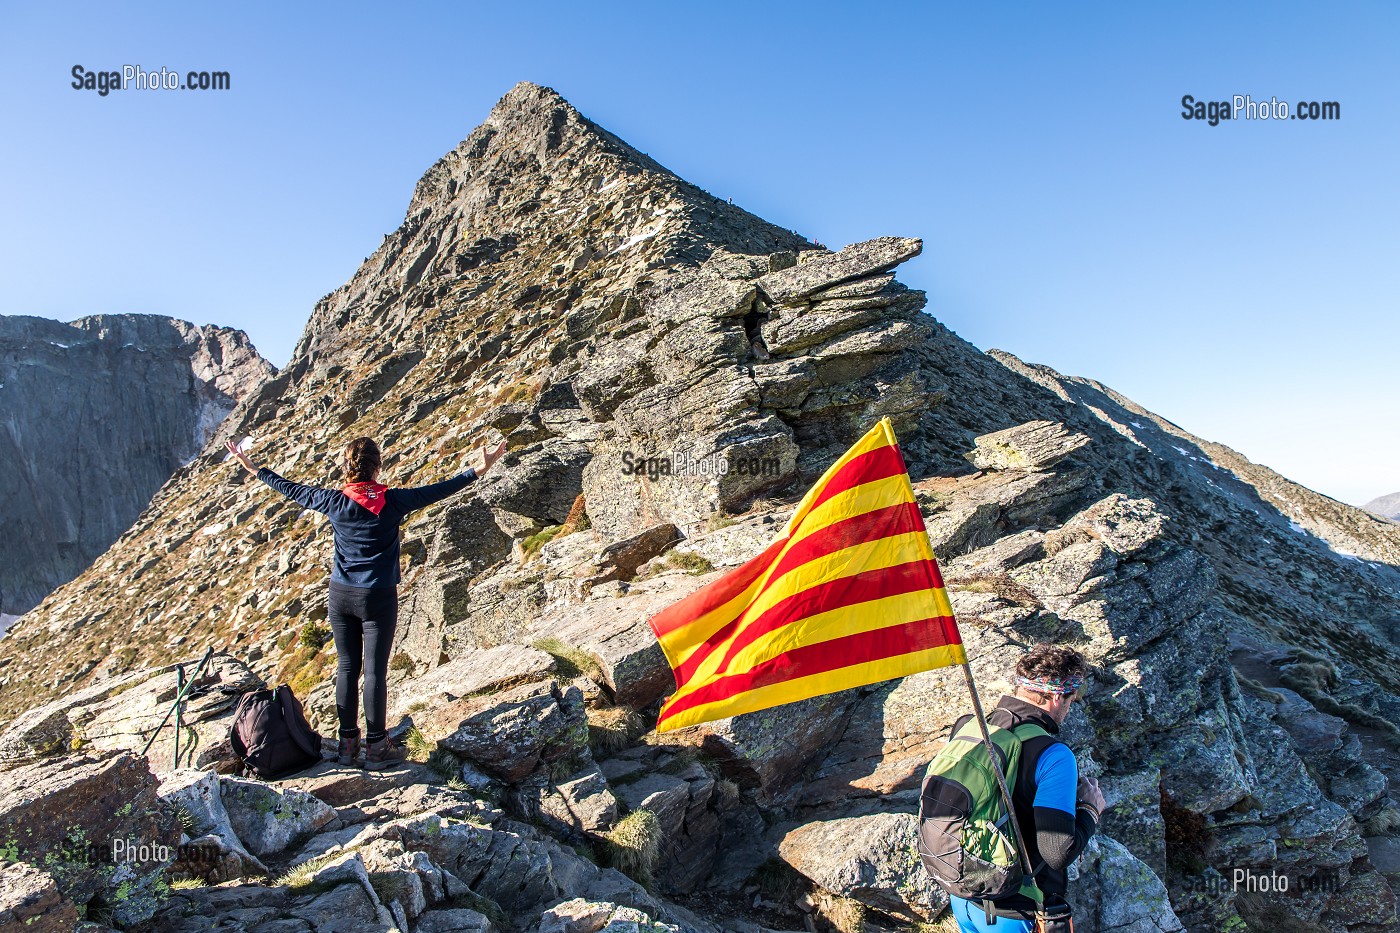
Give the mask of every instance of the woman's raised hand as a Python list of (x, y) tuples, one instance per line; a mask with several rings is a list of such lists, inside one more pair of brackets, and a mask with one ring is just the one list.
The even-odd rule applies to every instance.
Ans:
[(494, 449), (483, 446), (476, 451), (482, 456), (483, 465), (476, 473), (483, 474), (487, 472), (495, 462), (499, 460), (506, 450), (506, 444), (503, 439)]
[(243, 450), (238, 445), (231, 441), (226, 441), (226, 446), (231, 456), (235, 459), (250, 473), (257, 473), (257, 468)]

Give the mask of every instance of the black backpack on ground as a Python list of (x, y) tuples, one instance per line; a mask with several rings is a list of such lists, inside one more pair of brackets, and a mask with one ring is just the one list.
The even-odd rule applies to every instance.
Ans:
[(306, 719), (301, 705), (288, 685), (282, 684), (274, 690), (264, 689), (245, 693), (238, 702), (230, 731), (230, 742), (234, 752), (250, 772), (262, 779), (271, 780), (286, 777), (309, 768), (322, 760), (322, 737), (311, 728)]

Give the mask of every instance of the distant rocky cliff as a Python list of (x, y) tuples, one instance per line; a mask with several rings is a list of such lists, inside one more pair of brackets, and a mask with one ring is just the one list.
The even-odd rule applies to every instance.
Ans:
[[(221, 436), (254, 435), (256, 459), (299, 481), (334, 484), (336, 450), (360, 433), (383, 441), (389, 483), (430, 482), (460, 470), (470, 446), (504, 433), (511, 450), (484, 480), (405, 526), (401, 625), (391, 664), (391, 719), (414, 727), (419, 763), (386, 778), (326, 766), (276, 792), (190, 770), (218, 765), (232, 697), (260, 677), (293, 684), (324, 731), (332, 729), (334, 653), (313, 623), (323, 619), (330, 537), (325, 526), (210, 453), (176, 472), (133, 527), (86, 572), (48, 597), (0, 643), (0, 760), (0, 828), (35, 826), (44, 802), (118, 789), (149, 810), (153, 796), (191, 812), (186, 833), (210, 858), (149, 864), (128, 885), (155, 892), (167, 875), (225, 882), (128, 909), (165, 930), (204, 929), (213, 917), (260, 931), (344, 929), (563, 931), (882, 931), (937, 919), (946, 901), (920, 869), (911, 844), (920, 773), (967, 702), (960, 673), (944, 669), (660, 736), (651, 732), (660, 698), (674, 685), (646, 619), (767, 546), (810, 481), (881, 416), (892, 418), (983, 692), (994, 698), (1023, 646), (1045, 638), (1079, 646), (1095, 673), (1063, 735), (1108, 794), (1103, 833), (1079, 861), (1074, 892), (1080, 933), (1394, 930), (1400, 844), (1400, 526), (1318, 495), (1146, 411), (1104, 386), (970, 346), (937, 321), (893, 271), (923, 247), (914, 237), (877, 237), (831, 252), (708, 195), (587, 120), (551, 90), (522, 83), (418, 183), (405, 219), (346, 284), (318, 303), (291, 363), (228, 417)], [(211, 645), (224, 650), (190, 718), (178, 770), (167, 746), (149, 760), (136, 755), (172, 696), (173, 669)], [(101, 906), (110, 895), (22, 868), (16, 877), (52, 899)], [(1287, 876), (1287, 895), (1231, 888), (1236, 871)]]
[(34, 317), (0, 316), (0, 465), (10, 485), (0, 524), (0, 613), (19, 615), (54, 589), (78, 574), (125, 531), (172, 472), (196, 456), (225, 416), (274, 371), (239, 331), (147, 315), (99, 315), (67, 323)]

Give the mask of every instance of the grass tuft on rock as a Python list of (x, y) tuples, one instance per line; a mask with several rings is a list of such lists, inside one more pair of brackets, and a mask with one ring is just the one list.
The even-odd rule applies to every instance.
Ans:
[(862, 933), (865, 924), (866, 906), (860, 902), (852, 899), (828, 894), (817, 898), (818, 914), (839, 933)]
[(585, 497), (581, 492), (576, 498), (561, 528), (561, 534), (568, 534), (579, 531), (591, 529), (591, 520), (587, 514)]
[(410, 760), (420, 763), (427, 763), (432, 755), (438, 750), (438, 744), (424, 736), (422, 732), (415, 727), (409, 727), (403, 737), (404, 745), (408, 750)]
[(453, 779), (460, 780), (460, 773), (461, 763), (455, 755), (447, 749), (439, 747), (430, 753), (425, 763), (442, 781), (450, 783)]
[(1352, 723), (1378, 730), (1390, 747), (1400, 750), (1400, 728), (1386, 718), (1353, 702), (1334, 697), (1331, 692), (1342, 684), (1342, 678), (1331, 660), (1299, 648), (1295, 653), (1297, 660), (1282, 667), (1280, 671), (1280, 682), (1305, 698), (1319, 710)]
[(534, 534), (522, 539), (521, 547), (525, 562), (527, 563), (537, 557), (541, 549), (563, 531), (564, 525), (551, 525)]
[(186, 879), (178, 879), (171, 882), (169, 886), (172, 890), (190, 890), (199, 889), (207, 887), (207, 883), (203, 879), (195, 878), (188, 878)]
[(333, 639), (332, 633), (329, 627), (309, 620), (301, 629), (298, 638), (299, 645), (312, 651), (318, 651)]
[(310, 859), (293, 867), (272, 882), (272, 887), (285, 887), (295, 890), (305, 890), (311, 885), (315, 875), (319, 870), (332, 862), (345, 852), (326, 853), (327, 854)]
[(654, 871), (660, 856), (661, 828), (658, 817), (650, 810), (642, 808), (633, 811), (624, 817), (609, 831), (603, 835), (607, 860), (611, 865), (645, 886), (652, 885)]
[(602, 671), (595, 658), (584, 650), (553, 637), (545, 637), (532, 642), (531, 646), (550, 655), (555, 658), (561, 675), (571, 678), (586, 676), (596, 683), (603, 683)]
[(446, 902), (446, 906), (473, 910), (487, 917), (497, 929), (510, 929), (513, 925), (511, 920), (497, 902), (486, 896), (467, 890), (457, 894)]
[(588, 709), (587, 714), (589, 726), (589, 746), (596, 755), (603, 756), (633, 745), (647, 730), (647, 722), (639, 713), (621, 706), (602, 709)]
[(961, 927), (950, 909), (946, 909), (933, 920), (915, 923), (912, 926), (913, 933), (960, 933)]
[(714, 570), (714, 566), (710, 560), (699, 554), (678, 549), (674, 549), (666, 554), (665, 562), (669, 567), (682, 570), (693, 575), (700, 575)]
[(174, 809), (174, 815), (185, 833), (190, 836), (200, 835), (196, 832), (196, 818), (185, 806), (177, 804)]
[(721, 510), (713, 513), (704, 521), (704, 530), (711, 532), (735, 525), (738, 520), (733, 516)]

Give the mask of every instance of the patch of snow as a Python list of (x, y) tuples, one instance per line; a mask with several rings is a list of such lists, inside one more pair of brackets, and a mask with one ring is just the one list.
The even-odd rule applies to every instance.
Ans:
[[(213, 399), (204, 399), (200, 404), (198, 415), (192, 438), (192, 445), (187, 456), (181, 459), (186, 466), (195, 460), (223, 421), (234, 409), (233, 403), (224, 405)], [(230, 455), (226, 454), (224, 460), (228, 460)]]
[(621, 176), (615, 180), (605, 184), (598, 189), (596, 193), (602, 193), (618, 186), (624, 183), (626, 176)]
[(631, 237), (618, 247), (611, 251), (610, 255), (612, 255), (626, 250), (656, 236), (659, 231), (659, 227), (658, 229), (644, 231)]
[(1359, 556), (1351, 552), (1347, 551), (1332, 544), (1324, 539), (1324, 543), (1328, 545), (1329, 549), (1342, 558), (1358, 562), (1362, 562)]
[(49, 341), (50, 345), (58, 347), (64, 349), (68, 349), (71, 345), (63, 343), (53, 341)]
[(1139, 429), (1144, 429), (1144, 425), (1134, 421), (1128, 423), (1134, 428)]
[(1310, 535), (1311, 533), (1304, 527), (1295, 521), (1290, 519), (1290, 528), (1295, 532), (1305, 535)]
[(226, 529), (226, 525), (222, 523), (216, 523), (205, 527), (198, 532), (201, 536), (213, 536), (223, 533)]
[(316, 514), (314, 510), (308, 509), (304, 509), (299, 515), (298, 517), (301, 518)]
[(8, 631), (22, 616), (2, 613), (0, 613), (0, 637), (3, 637)]
[(1181, 455), (1190, 458), (1189, 452), (1185, 449), (1175, 445), (1170, 445)]

